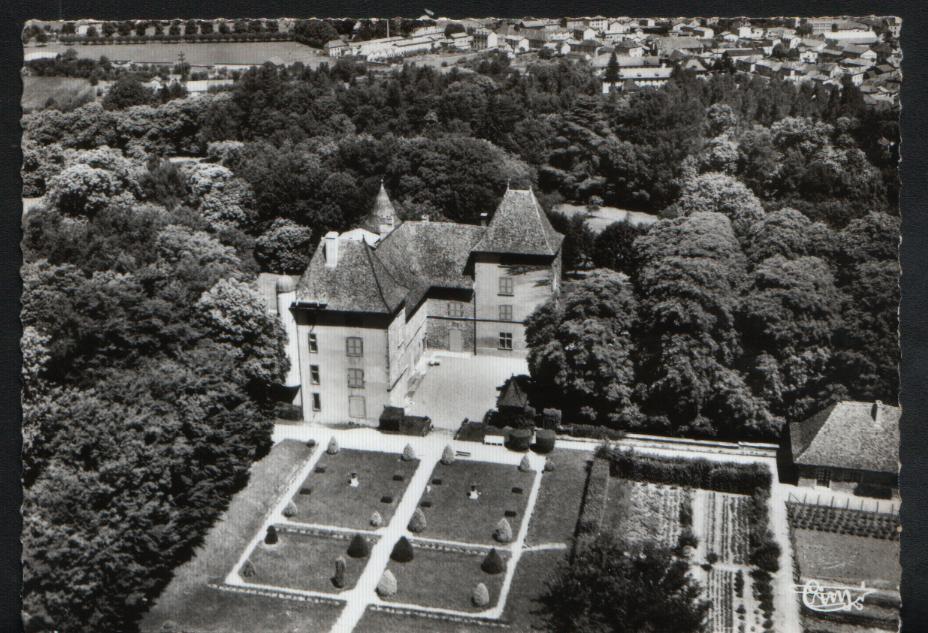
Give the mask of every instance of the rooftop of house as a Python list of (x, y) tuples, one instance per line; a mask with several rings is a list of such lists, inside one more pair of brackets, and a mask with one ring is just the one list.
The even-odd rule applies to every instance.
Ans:
[[(554, 256), (559, 252), (563, 236), (555, 231), (531, 190), (508, 189), (487, 227), (447, 222), (416, 221), (396, 222), (395, 227), (374, 245), (365, 237), (369, 233), (355, 229), (341, 235), (332, 232), (322, 239), (297, 286), (298, 302), (331, 310), (372, 313), (393, 314), (403, 305), (411, 311), (418, 306), (430, 288), (450, 288), (469, 289), (473, 287), (473, 278), (466, 272), (472, 253)], [(365, 221), (369, 222), (396, 213), (382, 185), (372, 212)]]
[(832, 405), (808, 419), (790, 425), (791, 448), (794, 462), (799, 465), (853, 469), (896, 474), (898, 470), (900, 408), (883, 404), (878, 401), (874, 403), (866, 402), (843, 401)]
[(531, 189), (519, 190), (509, 188), (505, 193), (481, 239), (474, 247), (472, 251), (486, 253), (554, 256), (559, 252), (564, 236), (555, 231)]

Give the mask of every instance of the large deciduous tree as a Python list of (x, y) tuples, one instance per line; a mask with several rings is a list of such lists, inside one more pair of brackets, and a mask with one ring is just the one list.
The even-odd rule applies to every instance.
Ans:
[(563, 562), (540, 600), (547, 618), (547, 629), (553, 633), (639, 633), (645, 631), (673, 631), (679, 633), (698, 633), (704, 630), (704, 621), (709, 605), (702, 598), (702, 589), (689, 573), (689, 561), (674, 557), (668, 549), (648, 544), (634, 545), (621, 540), (611, 533), (604, 533), (582, 548), (572, 560)]
[(624, 274), (603, 270), (593, 272), (583, 279), (566, 285), (562, 296), (543, 305), (528, 319), (526, 335), (530, 349), (529, 366), (540, 393), (558, 394), (569, 415), (579, 415), (589, 421), (598, 420), (615, 426), (637, 418), (637, 410), (632, 401), (635, 379), (633, 330), (636, 326), (637, 306), (632, 285)]

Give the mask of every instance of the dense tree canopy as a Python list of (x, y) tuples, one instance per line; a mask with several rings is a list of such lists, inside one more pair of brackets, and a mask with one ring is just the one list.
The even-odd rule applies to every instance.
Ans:
[(701, 599), (702, 589), (689, 573), (689, 561), (672, 556), (668, 549), (657, 547), (649, 543), (642, 546), (629, 544), (606, 531), (580, 550), (569, 562), (565, 561), (557, 571), (541, 600), (552, 633), (571, 633), (578, 631), (593, 633), (638, 633), (644, 631), (674, 631), (682, 633), (698, 633), (704, 630), (703, 623), (709, 605)]

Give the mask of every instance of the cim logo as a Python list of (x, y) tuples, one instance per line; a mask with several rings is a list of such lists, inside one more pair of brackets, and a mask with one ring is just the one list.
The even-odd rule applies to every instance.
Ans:
[(801, 585), (794, 586), (794, 590), (801, 594), (803, 604), (811, 610), (821, 612), (836, 612), (858, 610), (862, 610), (865, 597), (876, 590), (866, 588), (863, 582), (859, 587), (852, 587), (840, 585), (823, 585), (816, 580), (812, 579)]

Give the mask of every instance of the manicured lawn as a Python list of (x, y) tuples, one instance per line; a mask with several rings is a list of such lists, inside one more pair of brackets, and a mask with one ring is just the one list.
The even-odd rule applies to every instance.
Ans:
[[(249, 582), (271, 586), (314, 591), (337, 593), (354, 587), (366, 564), (368, 558), (358, 559), (348, 556), (347, 551), (351, 536), (343, 533), (331, 533), (327, 535), (305, 534), (280, 529), (278, 533), (279, 539), (275, 545), (258, 544), (249, 559), (255, 568), (255, 576), (244, 579)], [(346, 560), (346, 581), (343, 589), (336, 588), (332, 582), (336, 559), (340, 556)], [(377, 539), (369, 538), (369, 542), (372, 547)]]
[[(203, 544), (195, 553), (192, 559), (176, 569), (172, 580), (158, 598), (140, 625), (142, 631), (159, 631), (164, 621), (169, 620), (198, 631), (225, 631), (232, 633), (266, 630), (293, 630), (294, 627), (264, 626), (272, 617), (283, 623), (282, 616), (237, 606), (251, 604), (256, 598), (207, 588), (207, 582), (221, 582), (234, 565), (272, 507), (313, 451), (304, 444), (288, 440), (275, 445), (267, 456), (253, 465), (247, 486), (233, 497), (227, 510), (206, 536)], [(302, 622), (311, 606), (302, 604), (291, 608), (292, 622)], [(309, 632), (316, 629), (298, 629)]]
[[(483, 555), (449, 551), (439, 551), (418, 547), (414, 545), (415, 559), (406, 563), (389, 562), (388, 567), (396, 577), (398, 592), (390, 601), (424, 606), (476, 612), (491, 608), (496, 604), (505, 573), (489, 574), (482, 571)], [(490, 602), (486, 607), (475, 607), (470, 599), (474, 589), (479, 582), (484, 582), (489, 592)], [(506, 553), (501, 551), (504, 560), (508, 559)]]
[[(195, 633), (254, 633), (271, 631), (293, 633), (328, 633), (340, 614), (343, 606), (338, 604), (304, 602), (280, 598), (222, 591), (202, 585), (193, 589), (178, 610), (165, 615), (162, 621), (171, 620), (179, 625), (174, 630)], [(155, 626), (147, 618), (141, 630), (153, 633), (161, 633), (160, 623)]]
[(592, 452), (561, 449), (557, 449), (547, 456), (547, 460), (555, 465), (555, 470), (543, 473), (539, 492), (529, 526), (526, 543), (533, 544), (566, 542), (573, 537), (581, 507), (588, 474), (588, 464), (592, 457)]
[[(545, 618), (538, 600), (545, 590), (546, 584), (559, 563), (566, 555), (565, 551), (547, 551), (525, 552), (520, 559), (502, 618), (510, 627), (504, 630), (514, 633), (539, 633), (545, 630)], [(368, 609), (353, 633), (395, 633), (401, 631), (405, 633), (483, 633), (496, 630), (472, 624), (457, 623), (407, 615), (395, 615)]]
[(880, 539), (802, 529), (795, 529), (794, 533), (795, 553), (802, 578), (829, 580), (856, 585), (863, 581), (870, 587), (885, 589), (898, 590), (901, 576), (899, 557), (900, 549), (898, 541)]
[[(398, 454), (343, 449), (334, 455), (323, 454), (314, 468), (292, 499), (298, 510), (291, 520), (300, 522), (362, 530), (371, 530), (370, 517), (377, 510), (383, 518), (385, 526), (389, 522), (418, 464), (418, 460), (403, 462)], [(357, 473), (360, 485), (353, 489), (348, 483), (352, 472)], [(394, 480), (394, 475), (402, 477), (400, 481)], [(309, 494), (304, 494), (303, 490), (310, 490)]]
[(503, 619), (512, 624), (513, 630), (522, 631), (545, 631), (545, 618), (539, 600), (546, 590), (547, 583), (551, 580), (560, 563), (565, 560), (568, 554), (567, 550), (543, 550), (532, 552), (524, 552), (519, 560), (503, 614)]
[[(493, 533), (500, 519), (507, 518), (515, 538), (520, 526), (535, 473), (519, 471), (516, 466), (464, 460), (459, 459), (448, 466), (439, 462), (430, 476), (430, 491), (426, 491), (420, 500), (420, 505), (427, 519), (427, 527), (421, 536), (428, 538), (473, 543), (494, 544)], [(479, 499), (471, 500), (467, 494), (472, 484), (476, 485), (480, 493)], [(513, 488), (519, 488), (522, 492), (513, 492)], [(506, 517), (507, 511), (516, 515)]]
[(515, 631), (518, 629), (497, 629), (471, 624), (465, 624), (411, 615), (392, 614), (368, 608), (359, 623), (355, 627), (352, 633), (491, 633), (497, 631)]

